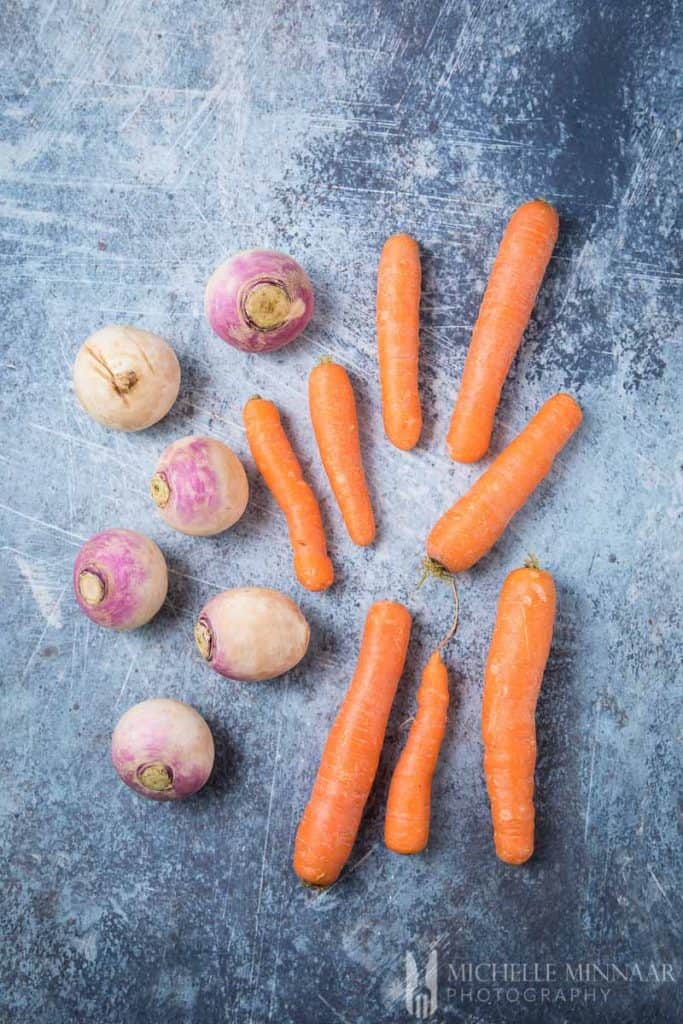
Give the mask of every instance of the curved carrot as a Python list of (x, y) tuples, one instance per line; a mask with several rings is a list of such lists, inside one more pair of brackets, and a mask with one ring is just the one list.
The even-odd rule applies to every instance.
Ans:
[(410, 730), (407, 741), (392, 776), (388, 797), (385, 821), (385, 845), (393, 851), (402, 854), (420, 853), (426, 846), (429, 838), (431, 807), (431, 786), (446, 728), (449, 702), (448, 675), (440, 653), (456, 632), (459, 618), (459, 599), (453, 578), (439, 566), (425, 558), (422, 578), (418, 586), (430, 575), (448, 579), (452, 589), (455, 606), (454, 620), (447, 634), (440, 642), (425, 666), (417, 696), (418, 710)]
[(273, 496), (286, 517), (294, 558), (295, 573), (300, 583), (310, 591), (319, 591), (328, 588), (334, 580), (334, 570), (328, 555), (319, 505), (310, 487), (303, 478), (301, 467), (282, 426), (278, 410), (272, 402), (255, 397), (247, 402), (243, 412), (248, 443), (255, 462)]
[(403, 450), (410, 450), (418, 442), (422, 427), (422, 420), (418, 388), (419, 312), (421, 281), (421, 267), (418, 243), (407, 234), (398, 234), (389, 238), (384, 245), (379, 262), (376, 311), (376, 320), (383, 417), (386, 435), (395, 446)]
[(495, 414), (503, 385), (525, 330), (558, 235), (559, 221), (556, 211), (545, 201), (537, 199), (519, 206), (510, 218), (493, 265), (472, 336), (463, 372), (461, 384), (447, 437), (448, 452), (454, 460), (467, 463), (478, 461), (488, 452)]
[(369, 545), (375, 538), (375, 523), (362, 462), (355, 397), (348, 374), (342, 366), (330, 361), (324, 361), (313, 369), (309, 377), (309, 404), (312, 422), (324, 467), (350, 536), (354, 543), (363, 546)]
[(534, 848), (534, 775), (536, 755), (535, 709), (551, 644), (556, 604), (556, 594), (552, 576), (530, 560), (525, 567), (511, 572), (503, 584), (499, 600), (496, 622), (486, 665), (482, 713), (482, 733), (484, 745), (484, 769), (490, 801), (496, 852), (501, 861), (511, 864), (521, 864), (530, 858)]
[(390, 711), (405, 661), (411, 625), (410, 612), (397, 602), (382, 601), (372, 605), (367, 615), (356, 669), (345, 698), (329, 733), (312, 793), (296, 835), (293, 866), (296, 873), (304, 882), (319, 886), (331, 885), (337, 879), (350, 854), (376, 773)]
[(581, 408), (570, 395), (559, 393), (549, 399), (515, 439), (507, 446), (465, 495), (442, 516), (432, 529), (427, 539), (427, 553), (453, 573), (468, 569), (490, 550), (503, 533), (508, 523), (551, 469), (553, 461), (578, 427), (582, 419)]

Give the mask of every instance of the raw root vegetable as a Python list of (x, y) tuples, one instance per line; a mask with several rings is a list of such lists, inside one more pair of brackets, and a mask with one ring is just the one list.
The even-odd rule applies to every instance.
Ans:
[(369, 545), (375, 538), (375, 522), (362, 461), (356, 404), (351, 382), (345, 369), (330, 360), (323, 360), (309, 375), (309, 405), (312, 423), (324, 467), (350, 536), (354, 543), (363, 546)]
[(448, 453), (454, 460), (465, 463), (476, 462), (488, 452), (495, 414), (503, 385), (524, 333), (558, 235), (559, 221), (556, 211), (545, 201), (536, 199), (521, 206), (514, 212), (508, 224), (492, 269), (472, 336), (460, 387), (447, 438)]
[(301, 467), (282, 425), (278, 410), (273, 403), (255, 396), (246, 403), (243, 414), (247, 438), (253, 458), (269, 489), (286, 518), (293, 552), (295, 573), (302, 586), (311, 591), (326, 590), (334, 581), (334, 569), (328, 556), (325, 536), (319, 504), (311, 488), (304, 479)]
[(484, 769), (491, 807), (496, 853), (501, 860), (510, 864), (522, 864), (531, 857), (534, 847), (534, 775), (536, 759), (535, 709), (552, 640), (556, 603), (555, 587), (551, 574), (541, 570), (534, 559), (529, 559), (525, 566), (510, 573), (503, 584), (499, 600), (496, 622), (486, 665), (482, 712), (482, 731), (484, 746)]
[(205, 294), (205, 313), (211, 327), (222, 339), (242, 351), (259, 353), (274, 351), (294, 340), (306, 327), (314, 311), (314, 300), (311, 282), (301, 266), (290, 257), (275, 251), (254, 249), (237, 253), (219, 266), (209, 279)]
[(125, 431), (137, 431), (149, 427), (166, 415), (176, 400), (180, 384), (180, 367), (174, 351), (163, 338), (151, 332), (127, 326), (114, 325), (103, 328), (90, 335), (83, 344), (76, 358), (73, 373), (75, 392), (82, 407), (92, 418), (106, 426)]
[(183, 533), (200, 536), (214, 535), (226, 530), (238, 521), (246, 508), (249, 492), (247, 477), (240, 460), (228, 446), (215, 439), (199, 436), (189, 436), (173, 443), (163, 452), (150, 483), (150, 493), (161, 515), (170, 526)]
[(228, 678), (249, 682), (270, 679), (288, 672), (304, 657), (309, 644), (310, 628), (298, 606), (287, 596), (273, 589), (254, 587), (244, 587), (226, 591), (217, 595), (203, 607), (195, 627), (195, 641), (202, 656), (216, 672)]
[(432, 528), (427, 541), (427, 554), (453, 573), (469, 569), (494, 546), (512, 518), (551, 469), (554, 460), (581, 423), (582, 413), (578, 404), (570, 395), (560, 393), (549, 399), (515, 439), (508, 445), (464, 496), (451, 507)]
[(417, 854), (426, 848), (429, 837), (431, 809), (431, 786), (446, 729), (449, 703), (448, 674), (440, 654), (457, 630), (459, 611), (458, 595), (453, 579), (434, 563), (425, 560), (425, 574), (449, 579), (455, 604), (454, 619), (448, 632), (440, 642), (425, 666), (417, 696), (418, 709), (405, 745), (393, 774), (388, 796), (385, 823), (385, 844), (392, 851), (402, 854)]
[(111, 753), (114, 768), (123, 782), (142, 796), (157, 801), (179, 800), (191, 795), (203, 787), (210, 775), (214, 764), (214, 741), (207, 723), (195, 709), (182, 702), (169, 699), (148, 699), (130, 708), (119, 720), (112, 737)]
[(96, 624), (119, 630), (130, 630), (145, 624), (154, 617), (164, 603), (168, 582), (166, 562), (158, 546), (148, 537), (127, 529), (109, 529), (94, 536), (82, 546), (74, 564), (73, 581), (76, 598), (81, 610)]
[(371, 606), (366, 621), (356, 671), (328, 737), (315, 783), (296, 836), (293, 866), (296, 873), (304, 882), (317, 886), (328, 886), (336, 881), (350, 854), (377, 770), (389, 715), (405, 662), (411, 626), (410, 612), (400, 603), (382, 601)]
[(384, 426), (387, 437), (398, 449), (409, 450), (417, 444), (422, 428), (422, 418), (418, 388), (419, 316), (421, 281), (421, 266), (418, 243), (407, 234), (399, 234), (389, 238), (384, 245), (379, 262), (376, 307), (376, 325)]

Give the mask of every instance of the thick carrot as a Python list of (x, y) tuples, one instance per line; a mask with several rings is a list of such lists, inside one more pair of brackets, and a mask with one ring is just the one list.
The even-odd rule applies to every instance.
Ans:
[(556, 604), (555, 588), (551, 574), (541, 570), (533, 559), (525, 567), (511, 572), (503, 584), (499, 600), (496, 622), (486, 665), (482, 713), (482, 731), (484, 746), (484, 769), (490, 801), (496, 852), (499, 858), (508, 864), (521, 864), (530, 858), (534, 848), (534, 776), (536, 753), (535, 709), (551, 644)]
[(407, 234), (398, 234), (389, 238), (384, 245), (379, 262), (376, 310), (376, 324), (384, 426), (387, 437), (399, 449), (408, 450), (414, 447), (423, 428), (418, 385), (419, 329), (419, 313), (421, 282), (421, 267), (418, 243)]
[(457, 631), (459, 616), (459, 599), (453, 578), (435, 563), (425, 558), (421, 583), (430, 575), (448, 579), (452, 589), (455, 605), (454, 619), (448, 632), (438, 645), (425, 666), (417, 696), (418, 710), (410, 730), (407, 741), (393, 774), (388, 796), (385, 823), (385, 845), (393, 851), (402, 854), (420, 853), (426, 846), (429, 838), (431, 809), (431, 786), (446, 728), (449, 701), (448, 674), (440, 653)]
[(254, 396), (245, 405), (244, 416), (247, 438), (253, 458), (269, 489), (286, 517), (291, 543), (294, 553), (294, 567), (297, 578), (304, 587), (312, 591), (324, 590), (332, 584), (334, 577), (333, 567), (328, 555), (319, 505), (310, 487), (303, 478), (301, 467), (283, 428), (277, 408), (272, 402)]
[(324, 361), (313, 369), (309, 377), (309, 407), (313, 426), (324, 467), (350, 536), (354, 543), (363, 546), (369, 545), (375, 538), (375, 522), (362, 461), (355, 396), (346, 369), (331, 361)]
[(545, 201), (537, 199), (519, 206), (510, 219), (494, 262), (471, 339), (460, 388), (447, 437), (448, 452), (454, 460), (467, 463), (478, 461), (488, 452), (495, 414), (503, 385), (525, 330), (558, 235), (559, 220), (556, 211)]
[(295, 872), (304, 881), (315, 886), (327, 886), (336, 881), (350, 854), (376, 773), (390, 711), (405, 661), (411, 625), (411, 614), (402, 604), (382, 600), (372, 605), (367, 616), (355, 673), (328, 737), (310, 800), (304, 812), (296, 837), (293, 864)]
[(427, 541), (427, 553), (453, 573), (468, 569), (490, 550), (503, 533), (508, 523), (551, 469), (554, 460), (582, 421), (581, 409), (570, 395), (559, 393), (549, 399), (515, 439), (501, 453), (465, 495), (450, 508), (432, 528)]

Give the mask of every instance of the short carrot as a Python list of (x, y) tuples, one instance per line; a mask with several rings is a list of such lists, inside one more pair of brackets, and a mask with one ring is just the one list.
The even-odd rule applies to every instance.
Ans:
[(392, 851), (402, 854), (414, 854), (423, 851), (429, 839), (431, 810), (431, 786), (446, 729), (449, 701), (448, 672), (440, 654), (457, 629), (458, 619), (458, 598), (454, 583), (450, 577), (456, 608), (454, 621), (446, 636), (442, 639), (426, 664), (417, 695), (418, 710), (410, 730), (407, 741), (393, 774), (388, 795), (385, 823), (385, 845)]
[(389, 238), (384, 245), (379, 262), (376, 310), (376, 321), (383, 418), (386, 435), (395, 446), (403, 450), (413, 449), (423, 428), (418, 385), (419, 329), (419, 313), (421, 282), (421, 267), (418, 243), (407, 234), (398, 234)]
[(490, 550), (503, 533), (508, 523), (551, 469), (554, 460), (580, 424), (582, 417), (581, 408), (570, 395), (559, 393), (549, 399), (515, 439), (507, 446), (464, 496), (441, 517), (432, 529), (427, 540), (427, 554), (452, 572), (459, 572), (471, 567)]
[(309, 405), (312, 423), (324, 467), (350, 536), (354, 543), (363, 546), (369, 545), (375, 538), (375, 522), (362, 461), (356, 404), (351, 382), (345, 368), (327, 359), (314, 368), (309, 377)]
[(495, 416), (503, 385), (524, 333), (558, 235), (559, 221), (556, 211), (545, 201), (536, 199), (521, 206), (514, 212), (506, 228), (491, 272), (471, 339), (458, 395), (447, 436), (447, 450), (454, 460), (467, 463), (479, 461), (488, 451)]
[(329, 733), (312, 793), (296, 835), (293, 867), (299, 878), (312, 885), (328, 886), (337, 880), (350, 854), (377, 770), (390, 710), (405, 662), (411, 626), (410, 612), (398, 602), (382, 601), (372, 605), (367, 615), (356, 669), (345, 698)]
[(272, 402), (254, 396), (245, 405), (244, 416), (247, 438), (253, 458), (269, 489), (286, 517), (291, 543), (294, 553), (294, 567), (297, 578), (304, 587), (312, 591), (324, 590), (332, 584), (334, 577), (333, 567), (328, 555), (319, 505), (310, 487), (303, 478), (301, 467), (283, 428), (277, 408)]
[(509, 864), (522, 864), (533, 854), (535, 813), (533, 801), (536, 752), (535, 709), (551, 644), (556, 604), (556, 593), (552, 576), (531, 559), (521, 568), (510, 573), (503, 584), (499, 600), (496, 621), (485, 670), (482, 716), (482, 732), (484, 747), (484, 771), (490, 800), (496, 852), (500, 859)]

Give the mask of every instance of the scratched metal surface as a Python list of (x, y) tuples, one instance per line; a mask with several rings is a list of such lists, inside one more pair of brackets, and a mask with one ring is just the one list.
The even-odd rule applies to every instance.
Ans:
[[(675, 6), (667, 0), (587, 3), (576, 0), (308, 3), (111, 0), (3, 0), (1, 172), (2, 202), (2, 666), (1, 732), (2, 1019), (14, 1022), (384, 1023), (411, 1020), (404, 999), (404, 955), (439, 949), (439, 1021), (672, 1021), (678, 1004), (671, 982), (610, 982), (608, 998), (530, 1002), (517, 984), (483, 1002), (449, 992), (449, 965), (488, 963), (674, 963), (681, 916), (674, 802), (678, 776), (676, 646), (681, 641), (674, 483), (680, 424), (680, 268), (676, 262), (678, 145)], [(462, 625), (449, 653), (454, 708), (434, 791), (432, 842), (424, 857), (399, 859), (381, 845), (383, 804), (421, 666), (450, 614), (448, 595), (435, 584), (411, 596), (427, 527), (480, 471), (448, 462), (443, 437), (474, 317), (503, 224), (516, 203), (538, 194), (557, 204), (563, 219), (559, 244), (500, 409), (493, 447), (498, 452), (549, 394), (564, 387), (586, 408), (582, 431), (490, 557), (461, 580)], [(560, 593), (557, 629), (539, 708), (538, 849), (528, 867), (505, 869), (492, 855), (478, 731), (482, 673), (499, 584), (530, 548), (554, 571)], [(414, 637), (374, 792), (348, 869), (336, 887), (320, 896), (298, 886), (290, 867), (292, 840), (325, 736), (352, 670), (362, 619), (371, 599), (408, 598), (416, 616)], [(251, 245), (276, 246), (299, 258), (314, 280), (318, 310), (305, 338), (271, 357), (244, 357), (211, 335), (202, 317), (203, 284), (220, 258)], [(170, 338), (183, 365), (182, 395), (166, 421), (137, 436), (110, 432), (90, 421), (73, 401), (69, 367), (89, 331), (115, 321), (136, 323)], [(418, 451), (402, 455), (382, 439), (373, 337), (374, 272), (381, 242), (394, 229), (415, 233), (424, 251), (422, 386), (426, 426)], [(192, 621), (204, 601), (222, 588), (245, 583), (276, 585), (299, 601), (313, 627), (310, 654), (296, 672), (268, 685), (223, 682), (201, 663), (192, 644)], [(198, 797), (178, 806), (148, 805), (117, 782), (107, 756), (111, 729), (126, 707), (152, 694), (183, 698), (205, 714), (219, 742), (216, 778)], [(253, 391), (278, 401), (323, 506), (339, 582), (322, 597), (302, 592), (293, 579), (283, 525), (248, 456), (239, 411)], [(71, 595), (70, 568), (81, 540), (112, 524), (134, 527), (158, 540), (172, 569), (168, 604), (151, 626), (126, 636), (97, 629), (79, 614)], [(246, 460), (253, 496), (243, 522), (223, 537), (201, 541), (171, 533), (154, 512), (145, 487), (161, 447), (192, 431), (226, 440)], [(358, 389), (367, 466), (378, 511), (379, 539), (371, 551), (354, 550), (343, 529), (316, 456), (306, 404), (305, 375), (323, 353), (344, 361)]]

